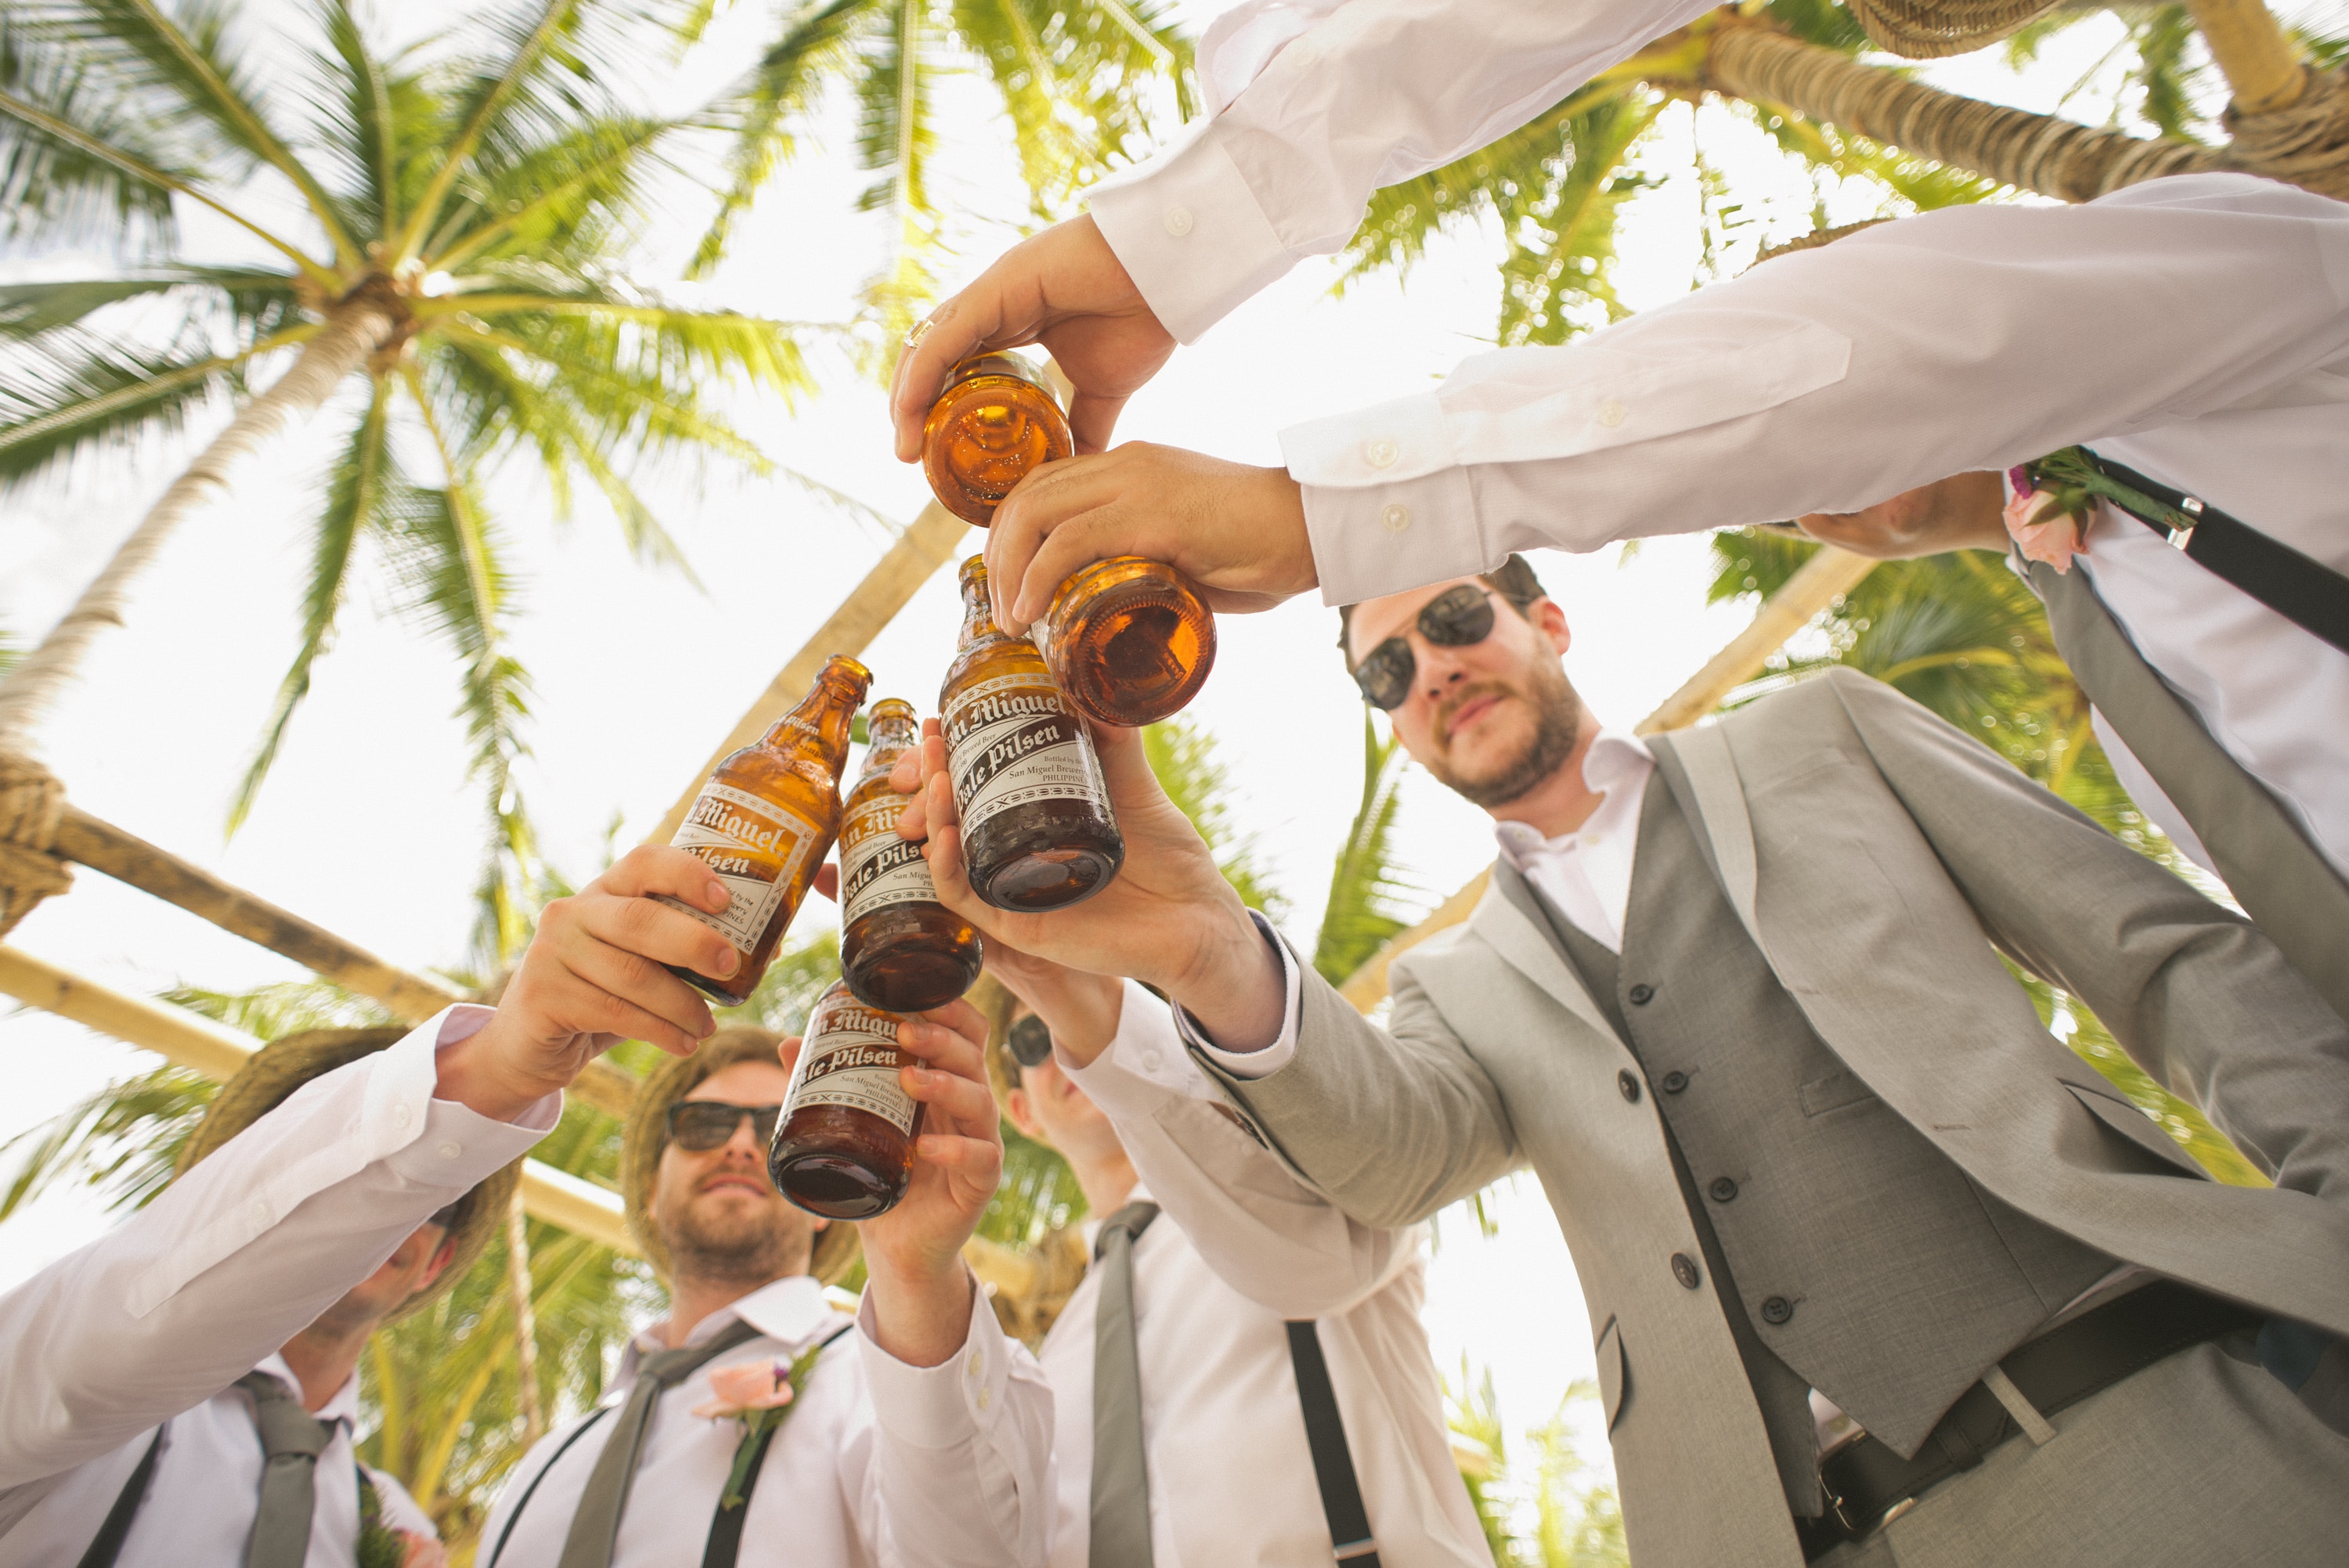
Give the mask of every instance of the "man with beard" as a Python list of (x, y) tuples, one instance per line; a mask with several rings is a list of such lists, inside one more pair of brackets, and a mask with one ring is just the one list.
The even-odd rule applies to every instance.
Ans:
[(667, 1063), (638, 1091), (624, 1138), (622, 1178), (632, 1229), (670, 1290), (668, 1315), (635, 1336), (602, 1405), (544, 1439), (515, 1469), (483, 1532), (482, 1568), (648, 1568), (653, 1565), (897, 1568), (901, 1564), (1030, 1564), (1040, 1559), (1050, 1512), (1050, 1393), (1029, 1353), (1007, 1338), (958, 1256), (1000, 1172), (1000, 1137), (981, 1058), (987, 1025), (967, 1003), (907, 1025), (931, 1066), (905, 1069), (906, 1088), (927, 1106), (912, 1185), (896, 1209), (860, 1225), (870, 1280), (857, 1317), (835, 1310), (823, 1290), (856, 1260), (859, 1234), (787, 1203), (768, 1179), (765, 1161), (799, 1044), (749, 1026), (721, 1028), (693, 1057)]
[[(1196, 1060), (1300, 1176), (1366, 1225), (1408, 1223), (1526, 1164), (1543, 1180), (1584, 1286), (1633, 1558), (1655, 1565), (2326, 1561), (2349, 1523), (2349, 1032), (2255, 928), (2119, 842), (1951, 727), (1872, 680), (1833, 670), (1699, 728), (1644, 740), (1599, 727), (1559, 669), (1568, 627), (1520, 560), (1500, 570), (1358, 603), (1347, 618), (1347, 663), (1418, 762), (1494, 815), (1502, 854), (1473, 917), (1395, 961), (1389, 1026), (1365, 1021), (1237, 900), (1124, 732), (1104, 732), (1102, 758), (1128, 851), (1120, 879), (1076, 914), (1005, 916), (969, 894), (939, 746), (928, 745), (902, 832), (923, 838), (940, 896), (1007, 948), (1166, 991)], [(2220, 1187), (2048, 1031), (2000, 955), (2083, 998), (2155, 1078), (2196, 1099), (2277, 1182), (2274, 1191)]]

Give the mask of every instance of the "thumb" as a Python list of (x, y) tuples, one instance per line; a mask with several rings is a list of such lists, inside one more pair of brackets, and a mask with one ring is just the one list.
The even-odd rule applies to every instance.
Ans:
[(1102, 769), (1104, 779), (1115, 807), (1119, 811), (1167, 799), (1163, 787), (1149, 763), (1142, 729), (1113, 727), (1087, 722)]

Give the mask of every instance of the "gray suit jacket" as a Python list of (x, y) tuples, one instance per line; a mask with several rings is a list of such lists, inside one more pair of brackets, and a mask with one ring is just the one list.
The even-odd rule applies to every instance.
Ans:
[[(2273, 1311), (2349, 1334), (2349, 1031), (2253, 927), (2124, 846), (1968, 738), (1875, 681), (1835, 670), (1701, 729), (1654, 742), (1681, 759), (1698, 799), (1702, 839), (1739, 916), (1820, 1036), (1869, 1089), (2003, 1202), (2097, 1249)], [(1764, 1428), (1716, 1296), (1675, 1280), (1671, 1255), (1699, 1253), (1651, 1096), (1627, 1105), (1617, 1077), (1639, 1066), (1546, 934), (1495, 890), (1461, 926), (1396, 961), (1391, 1028), (1373, 1026), (1308, 970), (1297, 1056), (1261, 1080), (1218, 1076), (1266, 1139), (1309, 1181), (1364, 1222), (1390, 1226), (1424, 1216), (1522, 1165), (1540, 1177), (1574, 1254), (1593, 1324), (1630, 1544), (1649, 1565), (1801, 1563)], [(2271, 1191), (2176, 1178), (2195, 1169), (2171, 1141), (2045, 1029), (1999, 951), (2084, 999), (2150, 1073), (2201, 1105), (2279, 1184)]]

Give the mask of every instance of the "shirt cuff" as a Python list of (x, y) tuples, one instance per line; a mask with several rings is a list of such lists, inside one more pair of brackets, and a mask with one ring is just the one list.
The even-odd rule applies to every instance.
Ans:
[(857, 1311), (860, 1351), (877, 1420), (895, 1439), (919, 1449), (942, 1449), (959, 1447), (992, 1427), (1003, 1407), (1014, 1349), (1000, 1327), (984, 1288), (973, 1281), (971, 1315), (963, 1347), (936, 1367), (916, 1367), (901, 1360), (877, 1346), (872, 1294), (868, 1289)]
[(1295, 959), (1262, 913), (1250, 909), (1250, 917), (1283, 966), (1285, 991), (1284, 1020), (1280, 1033), (1268, 1047), (1251, 1052), (1232, 1052), (1215, 1046), (1195, 1018), (1180, 1007), (1174, 1010), (1174, 1026), (1182, 1040), (1200, 1057), (1231, 1078), (1244, 1081), (1266, 1078), (1284, 1068), (1295, 1056), (1301, 1008), (1301, 975)]
[(1220, 121), (1211, 118), (1137, 169), (1098, 182), (1086, 194), (1096, 225), (1162, 325), (1181, 343), (1192, 344), (1216, 322), (1290, 269), (1295, 263), (1221, 139)]
[(474, 1036), (495, 1013), (492, 1007), (458, 1003), (384, 1052), (379, 1069), (368, 1083), (363, 1119), (364, 1135), (388, 1166), (402, 1177), (433, 1187), (463, 1191), (531, 1150), (560, 1119), (563, 1098), (559, 1092), (540, 1099), (510, 1122), (489, 1118), (460, 1102), (435, 1098), (438, 1054)]
[(1056, 1066), (1111, 1116), (1147, 1117), (1167, 1098), (1210, 1100), (1221, 1099), (1211, 1081), (1189, 1055), (1170, 1006), (1133, 980), (1125, 980), (1118, 1029), (1109, 1047), (1089, 1066), (1080, 1066), (1063, 1050), (1055, 1050)]

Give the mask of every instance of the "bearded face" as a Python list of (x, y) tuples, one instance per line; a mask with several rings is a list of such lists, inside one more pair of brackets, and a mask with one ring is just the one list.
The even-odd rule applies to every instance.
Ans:
[[(672, 1142), (662, 1150), (649, 1211), (678, 1278), (747, 1290), (806, 1271), (818, 1220), (784, 1201), (766, 1175), (766, 1151), (745, 1116), (728, 1142), (712, 1150), (692, 1151)], [(781, 1104), (790, 1078), (777, 1063), (738, 1063), (709, 1077), (685, 1098), (746, 1107)]]
[[(1516, 679), (1491, 677), (1476, 681), (1438, 706), (1433, 728), (1436, 745), (1428, 756), (1417, 758), (1438, 780), (1478, 806), (1492, 810), (1520, 799), (1566, 764), (1579, 738), (1582, 704), (1556, 660), (1535, 658)], [(1455, 745), (1455, 724), (1462, 720), (1490, 729), (1477, 743)]]

